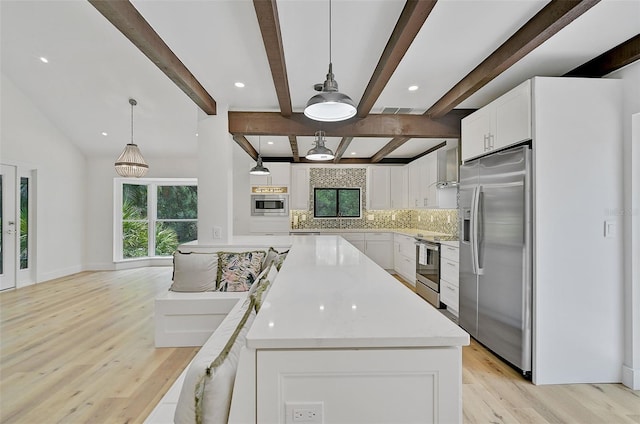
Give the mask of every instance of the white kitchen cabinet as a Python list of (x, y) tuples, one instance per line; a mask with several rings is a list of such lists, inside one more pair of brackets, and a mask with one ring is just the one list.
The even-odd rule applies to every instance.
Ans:
[[(271, 162), (267, 163), (265, 161), (264, 166), (268, 168), (271, 174), (267, 175), (250, 175), (250, 186), (280, 186), (289, 187), (291, 176), (291, 163), (285, 163)], [(252, 166), (256, 165), (252, 161)]]
[(364, 233), (365, 247), (364, 253), (380, 266), (385, 269), (393, 269), (394, 267), (393, 258), (394, 260), (393, 251), (393, 233), (376, 232), (372, 233), (366, 232), (368, 233)]
[(365, 247), (365, 237), (364, 233), (339, 233), (343, 238), (356, 247), (357, 249), (366, 254)]
[(426, 176), (426, 208), (438, 208), (437, 184), (438, 180), (438, 150), (425, 156)]
[(400, 234), (394, 234), (394, 271), (410, 284), (415, 287), (416, 273), (416, 252), (415, 241), (412, 237)]
[(291, 189), (290, 198), (290, 209), (295, 210), (308, 210), (309, 208), (310, 183), (309, 176), (309, 168), (305, 167), (291, 166), (291, 181), (290, 185)]
[(482, 155), (491, 151), (531, 139), (531, 84), (528, 80), (462, 120), (462, 161), (468, 160)]
[(437, 150), (408, 164), (409, 207), (421, 209), (424, 208), (438, 208), (437, 184), (438, 178), (438, 167)]
[(374, 165), (367, 168), (367, 180), (366, 205), (368, 210), (378, 210), (389, 209), (391, 205), (390, 188), (390, 166), (378, 166)]
[(408, 207), (408, 166), (390, 166), (390, 207), (393, 209), (404, 209)]
[(458, 315), (459, 297), (459, 251), (458, 242), (443, 242), (441, 245), (441, 257), (440, 300), (442, 303), (446, 304), (449, 311), (456, 316)]

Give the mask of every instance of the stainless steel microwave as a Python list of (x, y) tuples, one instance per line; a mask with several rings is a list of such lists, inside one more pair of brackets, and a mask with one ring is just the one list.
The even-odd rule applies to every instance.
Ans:
[(251, 195), (251, 216), (289, 216), (288, 195), (268, 194), (263, 194), (257, 195)]

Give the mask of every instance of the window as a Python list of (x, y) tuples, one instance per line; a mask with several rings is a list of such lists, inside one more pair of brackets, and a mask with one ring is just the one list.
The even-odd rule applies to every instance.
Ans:
[(171, 256), (179, 244), (197, 239), (197, 181), (193, 179), (143, 179), (133, 180), (115, 179), (116, 205), (116, 222), (114, 260), (154, 257), (164, 257)]
[(29, 269), (29, 178), (25, 177), (21, 177), (20, 180), (20, 269)]
[(348, 218), (360, 218), (361, 214), (360, 207), (361, 203), (360, 196), (360, 188), (314, 188), (314, 218), (335, 218), (339, 217)]

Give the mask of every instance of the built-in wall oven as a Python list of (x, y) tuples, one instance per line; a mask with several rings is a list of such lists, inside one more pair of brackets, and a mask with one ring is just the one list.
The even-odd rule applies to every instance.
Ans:
[(251, 216), (289, 216), (288, 199), (288, 195), (284, 194), (253, 194), (251, 197)]
[(437, 308), (441, 308), (440, 297), (440, 244), (416, 238), (416, 292), (422, 297)]

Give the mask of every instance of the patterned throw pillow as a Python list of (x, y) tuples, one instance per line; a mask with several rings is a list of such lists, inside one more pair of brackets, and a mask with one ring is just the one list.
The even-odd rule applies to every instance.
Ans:
[(218, 269), (218, 291), (237, 292), (247, 291), (251, 286), (260, 272), (265, 255), (265, 251), (250, 251), (241, 253), (231, 252), (219, 252)]
[(277, 258), (274, 260), (274, 264), (275, 264), (278, 272), (283, 264), (283, 263), (286, 258), (289, 251), (287, 250), (288, 251), (281, 252), (279, 253)]

